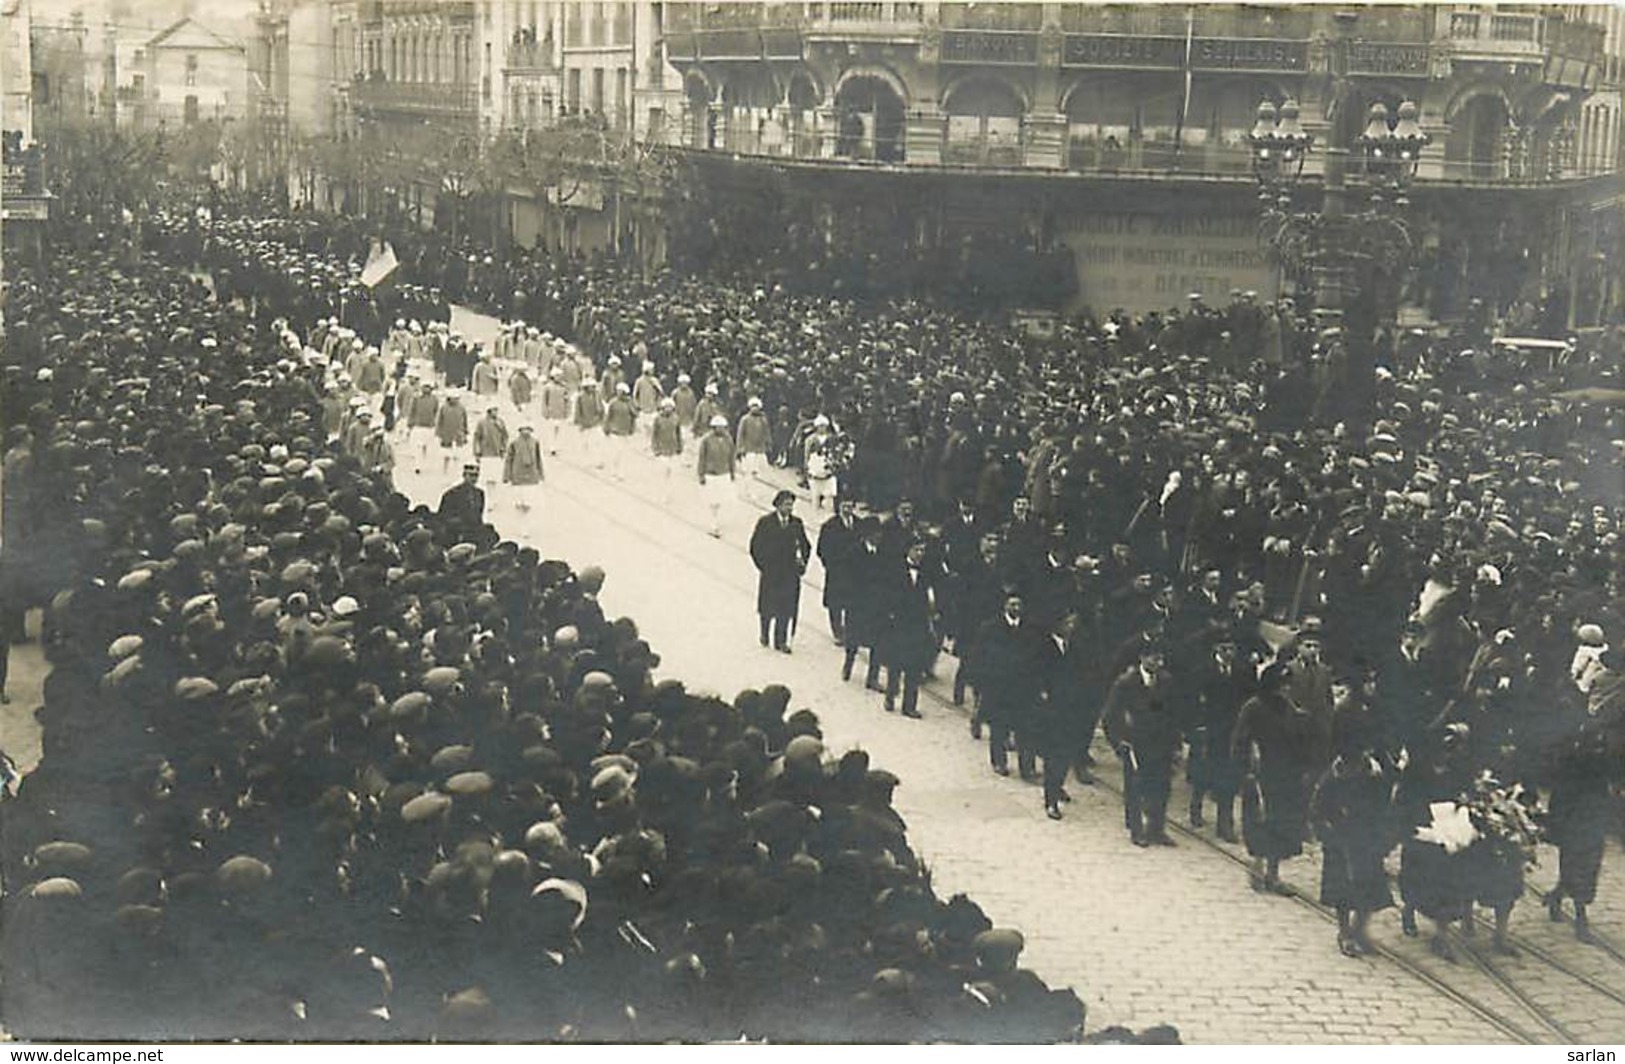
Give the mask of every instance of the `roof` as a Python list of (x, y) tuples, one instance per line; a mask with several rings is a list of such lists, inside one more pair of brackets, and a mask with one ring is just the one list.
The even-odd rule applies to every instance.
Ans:
[(145, 44), (146, 49), (168, 48), (192, 50), (211, 49), (246, 52), (243, 45), (212, 30), (190, 17), (184, 17), (154, 35)]

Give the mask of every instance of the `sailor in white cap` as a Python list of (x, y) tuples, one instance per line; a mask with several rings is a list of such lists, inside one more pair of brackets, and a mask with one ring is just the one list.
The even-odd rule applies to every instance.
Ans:
[(632, 401), (630, 386), (623, 381), (616, 384), (614, 394), (607, 397), (603, 425), (608, 455), (609, 471), (615, 479), (621, 479), (625, 454), (636, 446), (637, 430), (637, 410)]
[(555, 364), (549, 371), (547, 377), (540, 390), (541, 416), (548, 426), (548, 454), (557, 456), (563, 427), (571, 418), (571, 391), (565, 382), (563, 369)]
[(673, 479), (672, 471), (680, 459), (683, 449), (682, 422), (677, 414), (674, 400), (670, 396), (660, 398), (657, 410), (650, 422), (650, 448), (664, 472), (664, 503), (670, 505)]
[(725, 416), (718, 413), (709, 419), (709, 432), (699, 440), (697, 470), (703, 496), (710, 515), (710, 536), (720, 539), (721, 533), (720, 517), (723, 505), (727, 502), (736, 473), (734, 444), (728, 433), (728, 423)]
[(664, 394), (664, 388), (656, 375), (655, 363), (645, 360), (642, 364), (642, 371), (632, 387), (632, 401), (640, 414), (653, 414), (659, 407), (659, 403)]
[(574, 409), (574, 422), (577, 428), (584, 460), (592, 460), (594, 468), (603, 468), (603, 458), (595, 437), (601, 435), (604, 418), (604, 402), (599, 389), (600, 381), (591, 375), (582, 378), (580, 389), (575, 398)]
[(467, 410), (461, 402), (461, 393), (455, 389), (446, 396), (437, 413), (436, 434), (441, 444), (443, 460), (442, 473), (448, 472), (455, 451), (467, 446), (470, 429)]
[(698, 405), (698, 398), (692, 386), (690, 374), (682, 372), (677, 375), (677, 386), (671, 394), (677, 416), (684, 426), (694, 426)]
[(768, 453), (771, 443), (771, 427), (763, 410), (762, 399), (753, 396), (748, 400), (746, 413), (740, 418), (735, 440), (740, 474), (740, 492), (742, 497), (748, 500), (752, 497), (753, 484), (766, 472)]

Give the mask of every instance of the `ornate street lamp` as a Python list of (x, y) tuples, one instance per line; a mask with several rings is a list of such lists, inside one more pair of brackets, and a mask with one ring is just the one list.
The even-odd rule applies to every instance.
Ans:
[[(1362, 133), (1328, 145), (1320, 208), (1299, 210), (1293, 201), (1313, 138), (1301, 128), (1297, 102), (1288, 98), (1277, 109), (1271, 101), (1261, 102), (1249, 137), (1261, 207), (1260, 237), (1288, 277), (1315, 294), (1314, 312), (1327, 353), (1345, 373), (1346, 415), (1368, 420), (1374, 400), (1374, 333), (1379, 322), (1397, 314), (1397, 283), (1410, 264), (1413, 246), (1408, 218), (1408, 191), (1422, 152), (1432, 138), (1420, 129), (1415, 102), (1400, 103), (1392, 126), (1385, 105), (1372, 104)], [(1359, 160), (1355, 170), (1365, 195), (1352, 195), (1345, 183), (1351, 152)], [(1345, 74), (1338, 81), (1339, 102), (1347, 107), (1348, 85)]]

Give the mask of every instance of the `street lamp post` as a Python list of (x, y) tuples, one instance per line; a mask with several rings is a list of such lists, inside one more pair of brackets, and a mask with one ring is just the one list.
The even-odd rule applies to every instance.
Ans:
[[(1431, 139), (1419, 126), (1417, 104), (1401, 102), (1392, 125), (1383, 103), (1371, 105), (1363, 132), (1350, 137), (1346, 128), (1351, 95), (1346, 67), (1348, 39), (1346, 29), (1335, 42), (1332, 66), (1336, 85), (1333, 107), (1346, 131), (1327, 146), (1320, 209), (1297, 209), (1294, 197), (1314, 138), (1301, 127), (1298, 104), (1289, 97), (1277, 108), (1270, 100), (1261, 103), (1249, 138), (1260, 195), (1260, 239), (1270, 247), (1285, 274), (1313, 290), (1315, 319), (1342, 414), (1349, 420), (1369, 425), (1375, 406), (1375, 334), (1380, 313), (1397, 313), (1397, 283), (1410, 265), (1412, 253), (1407, 192), (1421, 153)], [(1349, 188), (1350, 162), (1355, 159), (1362, 189)], [(1352, 20), (1340, 16), (1339, 25), (1346, 26)]]

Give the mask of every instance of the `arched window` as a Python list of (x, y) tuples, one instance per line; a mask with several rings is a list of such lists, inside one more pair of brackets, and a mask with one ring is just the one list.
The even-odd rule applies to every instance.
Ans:
[(1487, 93), (1471, 97), (1459, 108), (1451, 122), (1451, 129), (1445, 145), (1445, 160), (1447, 176), (1462, 180), (1497, 180), (1507, 176), (1505, 146), (1510, 122), (1506, 105), (1498, 94)]
[(715, 126), (710, 106), (712, 93), (703, 78), (691, 74), (685, 81), (684, 88), (689, 118), (688, 141), (690, 147), (705, 149), (715, 148)]
[(731, 73), (721, 93), (726, 119), (725, 137), (728, 150), (750, 154), (763, 153), (768, 114), (779, 102), (780, 92), (770, 73), (761, 68), (748, 68)]
[(796, 156), (811, 157), (818, 155), (818, 137), (816, 129), (816, 111), (820, 101), (820, 95), (810, 76), (803, 72), (799, 72), (792, 76), (788, 87), (786, 100), (790, 153)]
[(944, 154), (945, 161), (1001, 165), (1019, 165), (1021, 161), (1021, 127), (1025, 107), (1022, 98), (1011, 86), (995, 78), (977, 77), (959, 83), (950, 92), (944, 104), (947, 115), (947, 142)]
[(849, 78), (836, 94), (837, 132), (835, 155), (848, 158), (873, 159), (888, 162), (900, 161), (904, 156), (904, 100), (887, 80), (876, 75), (860, 75)]
[(1080, 80), (1064, 97), (1063, 104), (1068, 122), (1068, 165), (1075, 169), (1137, 169), (1152, 165), (1156, 158), (1172, 158), (1171, 145), (1154, 138), (1150, 146), (1153, 159), (1146, 159), (1146, 127), (1170, 135), (1183, 94), (1182, 80), (1175, 74), (1128, 71)]

